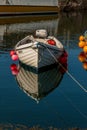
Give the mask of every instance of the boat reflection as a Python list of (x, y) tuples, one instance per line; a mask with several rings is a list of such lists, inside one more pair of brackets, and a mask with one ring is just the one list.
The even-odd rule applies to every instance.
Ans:
[(86, 53), (82, 51), (81, 53), (80, 51), (80, 54), (78, 56), (79, 61), (82, 62), (82, 66), (86, 71), (87, 69), (87, 53)]
[(65, 53), (61, 56), (60, 56), (59, 60), (59, 64), (50, 65), (50, 66), (42, 68), (37, 71), (30, 66), (27, 65), (22, 63), (21, 64), (20, 60), (18, 65), (14, 64), (11, 65), (11, 70), (13, 75), (15, 75), (16, 79), (17, 82), (20, 88), (29, 96), (35, 100), (38, 101), (40, 100), (47, 95), (57, 87), (59, 86), (61, 79), (62, 81), (63, 76), (67, 69), (67, 57)]

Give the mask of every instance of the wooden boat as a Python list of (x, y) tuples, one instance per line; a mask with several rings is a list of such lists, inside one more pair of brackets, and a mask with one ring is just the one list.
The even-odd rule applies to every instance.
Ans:
[(47, 3), (46, 1), (38, 0), (37, 1), (33, 0), (34, 1), (28, 0), (30, 1), (24, 0), (26, 1), (22, 0), (18, 0), (18, 1), (16, 0), (12, 1), (14, 0), (9, 1), (11, 0), (4, 0), (6, 1), (0, 0), (1, 4), (0, 2), (0, 13), (1, 17), (3, 15), (17, 15), (21, 14), (19, 15), (24, 14), (34, 14), (49, 13), (58, 13), (58, 0), (52, 1), (53, 0), (49, 1), (47, 0)]
[(61, 56), (64, 51), (64, 48), (61, 42), (53, 36), (48, 36), (47, 31), (44, 29), (39, 29), (41, 30), (36, 30), (35, 36), (31, 35), (27, 36), (16, 44), (15, 49), (16, 53), (18, 56), (19, 60), (23, 63), (31, 66), (35, 68), (36, 69), (43, 68), (41, 67), (47, 66), (53, 64), (55, 64), (56, 63), (58, 58), (60, 57), (58, 56)]
[(0, 13), (1, 17), (3, 15), (14, 15), (29, 14), (42, 14), (43, 12), (43, 14), (47, 13), (51, 14), (54, 13), (58, 13), (58, 7), (57, 6), (53, 7), (55, 6), (48, 6), (50, 7), (46, 6), (27, 6), (23, 5), (25, 6), (21, 5), (23, 6), (17, 5), (7, 5), (9, 6), (5, 5), (0, 5)]
[(56, 88), (59, 86), (61, 80), (62, 80), (64, 73), (62, 73), (61, 68), (61, 66), (59, 65), (53, 65), (48, 67), (50, 68), (46, 67), (42, 70), (42, 69), (38, 72), (34, 70), (31, 66), (28, 66), (19, 62), (18, 66), (19, 70), (19, 71), (16, 76), (17, 77), (15, 77), (18, 84), (21, 89), (29, 96), (33, 99), (37, 101), (37, 102), (39, 101), (46, 96)]

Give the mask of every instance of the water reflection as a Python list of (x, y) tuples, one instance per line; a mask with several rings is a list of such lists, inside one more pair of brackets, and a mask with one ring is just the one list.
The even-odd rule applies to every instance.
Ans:
[[(87, 18), (86, 20), (87, 15), (86, 10), (85, 12), (63, 13), (62, 13), (58, 15), (46, 15), (40, 16), (42, 15), (36, 16), (38, 15), (33, 16), (29, 16), (11, 17), (0, 17), (0, 47), (1, 49), (6, 48), (6, 49), (13, 48), (16, 43), (24, 37), (28, 35), (28, 34), (32, 34), (38, 29), (46, 29), (50, 36), (51, 35), (58, 36), (61, 41), (63, 42), (64, 46), (71, 48), (73, 48), (77, 47), (76, 44), (76, 40), (78, 36), (79, 35), (87, 29)], [(79, 20), (79, 25), (78, 23)]]
[(78, 56), (79, 61), (82, 62), (82, 66), (86, 71), (87, 69), (87, 54), (82, 51), (81, 53), (80, 51), (80, 54)]
[[(39, 125), (30, 127), (22, 124), (13, 124), (10, 123), (6, 124), (0, 124), (0, 129), (3, 130), (60, 130), (56, 128), (51, 126), (47, 128), (40, 127)], [(78, 130), (76, 129), (71, 129), (74, 130)]]
[(79, 61), (82, 62), (82, 65), (85, 70), (87, 70), (87, 31), (85, 31), (84, 35), (79, 36), (79, 43), (78, 44), (79, 48), (83, 49), (82, 50), (78, 56)]
[[(81, 12), (83, 13), (77, 12), (79, 13), (67, 14), (61, 14), (58, 16), (33, 16), (10, 18), (0, 18), (0, 39), (1, 37), (0, 44), (0, 52), (1, 56), (0, 63), (1, 67), (0, 76), (1, 74), (0, 83), (1, 88), (0, 99), (0, 122), (11, 122), (16, 122), (20, 124), (24, 124), (25, 123), (29, 125), (33, 125), (38, 124), (46, 126), (46, 127), (50, 125), (52, 126), (63, 127), (64, 129), (64, 122), (58, 120), (58, 116), (57, 113), (61, 114), (64, 120), (64, 121), (68, 122), (67, 128), (74, 127), (79, 126), (77, 127), (86, 128), (87, 126), (87, 119), (83, 118), (82, 119), (81, 112), (77, 112), (78, 109), (75, 112), (75, 106), (80, 110), (86, 114), (87, 112), (87, 104), (86, 106), (87, 98), (87, 94), (77, 87), (77, 83), (76, 85), (71, 78), (66, 75), (64, 75), (64, 73), (59, 72), (59, 68), (54, 68), (48, 71), (51, 78), (49, 78), (53, 80), (53, 74), (57, 73), (57, 77), (59, 73), (60, 73), (60, 82), (55, 82), (59, 84), (54, 88), (54, 87), (50, 90), (49, 91), (50, 87), (49, 85), (48, 92), (43, 95), (42, 98), (51, 92), (52, 92), (53, 92), (53, 95), (51, 95), (49, 99), (47, 97), (48, 103), (46, 104), (42, 102), (41, 102), (37, 105), (31, 101), (27, 98), (26, 94), (20, 92), (22, 92), (20, 90), (13, 81), (15, 81), (10, 74), (8, 70), (9, 70), (7, 65), (12, 63), (7, 55), (9, 53), (4, 53), (4, 51), (12, 50), (12, 49), (17, 42), (24, 37), (31, 33), (35, 32), (35, 30), (43, 28), (53, 35), (58, 37), (66, 48), (69, 48), (69, 53), (68, 62), (69, 70), (86, 88), (87, 84), (87, 72), (82, 71), (80, 62), (78, 62), (77, 57), (80, 52), (80, 49), (78, 49), (78, 36), (84, 32), (84, 30), (87, 30), (87, 13)], [(27, 78), (27, 74), (31, 73), (37, 77), (40, 75), (45, 75), (47, 79), (50, 76), (46, 76), (44, 72), (37, 74), (35, 74), (29, 70), (32, 70), (26, 66), (24, 66), (19, 63), (20, 64), (15, 66), (15, 71), (13, 71), (13, 75), (14, 74), (17, 80), (17, 76), (26, 78)], [(65, 96), (59, 95), (59, 91), (50, 91), (53, 90), (58, 86), (58, 90), (62, 91), (63, 92)], [(24, 90), (28, 92), (29, 91), (21, 86), (23, 85), (18, 83), (20, 88), (24, 88), (21, 90)], [(67, 100), (70, 102), (67, 102), (65, 97), (67, 97), (71, 100)], [(69, 105), (73, 103), (75, 104), (74, 107)], [(22, 72), (23, 69), (24, 74), (21, 73), (21, 76), (20, 76), (20, 72)], [(54, 107), (48, 107), (47, 105), (48, 104)], [(53, 71), (52, 75), (50, 75), (50, 71)], [(23, 84), (25, 85), (25, 83), (23, 80)], [(2, 130), (3, 126), (0, 126)], [(21, 83), (21, 78), (20, 81)], [(84, 83), (82, 82), (85, 81)], [(47, 84), (50, 85), (49, 83)], [(39, 112), (39, 117), (38, 115)], [(58, 124), (63, 124), (61, 125)]]
[(41, 29), (46, 29), (47, 31), (48, 33), (49, 31), (49, 35), (57, 35), (58, 27), (59, 18), (58, 15), (42, 15), (44, 16), (38, 15), (40, 16), (36, 15), (34, 16), (29, 16), (25, 17), (27, 16), (13, 17), (0, 17), (0, 44), (1, 48), (13, 48), (16, 43), (21, 39), (27, 35), (32, 34), (36, 31), (34, 30)]
[(57, 87), (58, 87), (60, 82), (62, 79), (64, 74), (67, 69), (67, 57), (65, 53), (61, 56), (60, 55), (59, 62), (60, 60), (59, 64), (56, 64), (48, 66), (45, 67), (40, 69), (37, 71), (33, 68), (32, 67), (22, 63), (22, 62), (19, 61), (19, 64), (17, 65), (13, 63), (12, 65), (11, 63), (11, 68), (12, 74), (16, 76), (16, 80), (20, 88), (29, 96), (35, 100), (38, 101), (40, 100), (47, 95)]

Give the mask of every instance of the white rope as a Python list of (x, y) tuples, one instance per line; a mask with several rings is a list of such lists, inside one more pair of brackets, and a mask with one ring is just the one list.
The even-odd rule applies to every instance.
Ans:
[(70, 98), (67, 98), (69, 97), (64, 94), (66, 93), (64, 93), (61, 91), (60, 90), (61, 93), (71, 105), (74, 109), (75, 107), (76, 112), (77, 110), (79, 114), (80, 113), (81, 116), (87, 120), (87, 118), (86, 114), (85, 114), (74, 104), (73, 103)]
[(77, 79), (71, 74), (70, 74), (68, 70), (66, 72), (66, 67), (65, 69), (64, 67), (58, 60), (57, 58), (56, 60), (56, 58), (53, 54), (48, 48), (48, 47), (44, 45), (47, 49), (48, 51), (55, 60), (61, 67), (62, 65), (62, 67), (73, 81), (82, 89), (86, 92), (87, 92), (87, 88), (86, 90)]
[(77, 79), (76, 80), (74, 76), (72, 76), (68, 71), (66, 72), (77, 85), (86, 92), (87, 92), (87, 88), (86, 90)]
[[(87, 92), (87, 90), (79, 83), (80, 82), (76, 80), (75, 77), (72, 76), (69, 72), (70, 71), (66, 71), (66, 72), (73, 81), (82, 89), (86, 92)], [(76, 108), (78, 107), (74, 105), (71, 100), (67, 97), (66, 98), (70, 103), (80, 114), (81, 116), (82, 114), (82, 118), (83, 116), (86, 120), (87, 118), (87, 116), (83, 113), (81, 112), (79, 108)], [(60, 64), (65, 71), (67, 69), (65, 68), (64, 67), (56, 58), (48, 48), (46, 47), (49, 52), (51, 55), (55, 60), (55, 61), (59, 63), (59, 66)]]

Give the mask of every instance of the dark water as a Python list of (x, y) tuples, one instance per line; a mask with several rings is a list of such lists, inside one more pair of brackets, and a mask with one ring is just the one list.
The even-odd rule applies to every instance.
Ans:
[[(60, 14), (57, 16), (54, 15), (50, 16), (32, 16), (16, 17), (0, 18), (0, 125), (1, 129), (15, 129), (17, 128), (22, 129), (26, 129), (30, 128), (34, 126), (38, 127), (38, 126), (43, 128), (45, 129), (49, 129), (49, 127), (57, 128), (66, 129), (74, 127), (83, 128), (87, 128), (87, 72), (83, 67), (83, 63), (82, 63), (78, 60), (78, 56), (82, 50), (78, 47), (79, 37), (82, 34), (86, 31), (87, 27), (87, 13), (85, 12), (77, 12), (79, 13), (64, 14)], [(67, 60), (68, 73), (65, 73), (62, 77), (60, 81), (56, 82), (56, 88), (54, 84), (52, 85), (52, 80), (56, 79), (55, 72), (56, 71), (50, 72), (47, 74), (44, 73), (44, 77), (47, 78), (47, 82), (41, 81), (42, 85), (46, 86), (48, 90), (51, 86), (53, 87), (53, 88), (42, 96), (43, 97), (38, 103), (24, 91), (24, 88), (20, 88), (15, 76), (11, 74), (10, 66), (14, 63), (18, 64), (18, 61), (15, 62), (11, 60), (9, 53), (9, 52), (20, 39), (28, 35), (28, 34), (32, 34), (34, 33), (36, 29), (40, 29), (42, 28), (47, 29), (50, 35), (54, 35), (55, 36), (62, 42), (68, 54), (68, 62)], [(24, 84), (27, 81), (23, 81)], [(59, 69), (58, 71), (57, 69), (58, 73), (59, 75)], [(53, 70), (52, 68), (51, 71)]]

